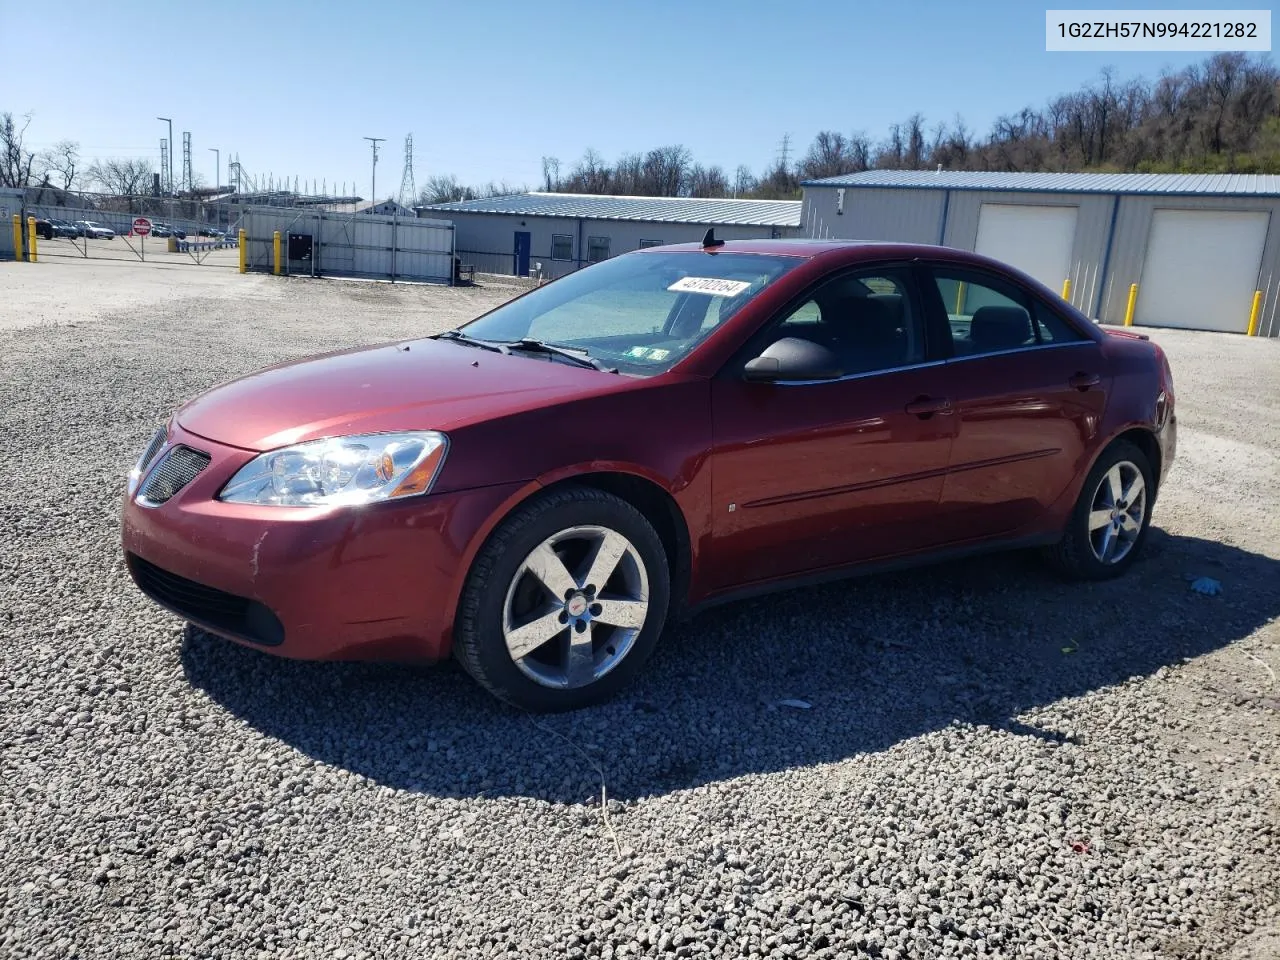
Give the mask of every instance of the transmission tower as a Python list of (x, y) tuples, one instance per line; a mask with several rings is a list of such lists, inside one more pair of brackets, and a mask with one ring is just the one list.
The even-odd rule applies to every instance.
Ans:
[(790, 146), (790, 135), (788, 133), (783, 135), (780, 145), (779, 162), (779, 168), (784, 172), (789, 170)]
[(416, 201), (416, 189), (414, 175), (413, 150), (413, 135), (410, 133), (406, 135), (404, 149), (404, 165), (398, 201), (402, 206), (411, 207)]
[(190, 192), (193, 188), (192, 162), (191, 151), (191, 136), (190, 132), (183, 132), (183, 141), (182, 180), (181, 189), (186, 192)]
[(167, 138), (161, 138), (160, 143), (160, 165), (162, 180), (164, 181), (165, 193), (172, 196), (172, 185), (169, 181), (169, 176), (168, 172), (171, 168), (169, 161), (169, 154), (170, 150), (169, 143)]

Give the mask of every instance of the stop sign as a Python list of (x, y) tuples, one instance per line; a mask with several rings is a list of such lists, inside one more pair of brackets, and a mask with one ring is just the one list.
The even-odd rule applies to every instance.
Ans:
[(144, 217), (138, 217), (133, 220), (132, 228), (134, 233), (139, 236), (144, 237), (150, 233), (152, 228), (152, 224), (150, 220)]

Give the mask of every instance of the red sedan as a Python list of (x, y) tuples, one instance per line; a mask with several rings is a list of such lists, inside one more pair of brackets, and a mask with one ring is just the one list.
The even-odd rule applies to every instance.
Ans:
[(672, 616), (756, 591), (989, 550), (1036, 546), (1067, 575), (1094, 580), (1123, 573), (1142, 549), (1156, 495), (1175, 453), (1176, 424), (1171, 373), (1162, 351), (1143, 336), (1101, 329), (1028, 276), (975, 254), (926, 246), (802, 240), (719, 242), (646, 249), (605, 261), (521, 296), (455, 331), (277, 366), (215, 388), (176, 411), (131, 472), (123, 513), (123, 549), (134, 580), (157, 602), (199, 626), (256, 648), (296, 658), (431, 661), (453, 654), (493, 694), (533, 710), (570, 709), (609, 697), (638, 672)]

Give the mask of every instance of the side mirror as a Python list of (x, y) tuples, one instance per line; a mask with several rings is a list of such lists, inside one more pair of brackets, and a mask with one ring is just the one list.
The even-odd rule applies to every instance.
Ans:
[(803, 338), (785, 337), (773, 343), (759, 356), (747, 362), (744, 368), (744, 379), (756, 382), (765, 382), (817, 380), (833, 380), (842, 376), (839, 360), (835, 353), (825, 346)]

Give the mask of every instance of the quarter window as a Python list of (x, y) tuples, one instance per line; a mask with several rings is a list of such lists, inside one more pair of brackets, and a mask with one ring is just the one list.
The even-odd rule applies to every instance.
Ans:
[(552, 235), (552, 247), (551, 260), (569, 260), (573, 259), (573, 237), (570, 235)]

